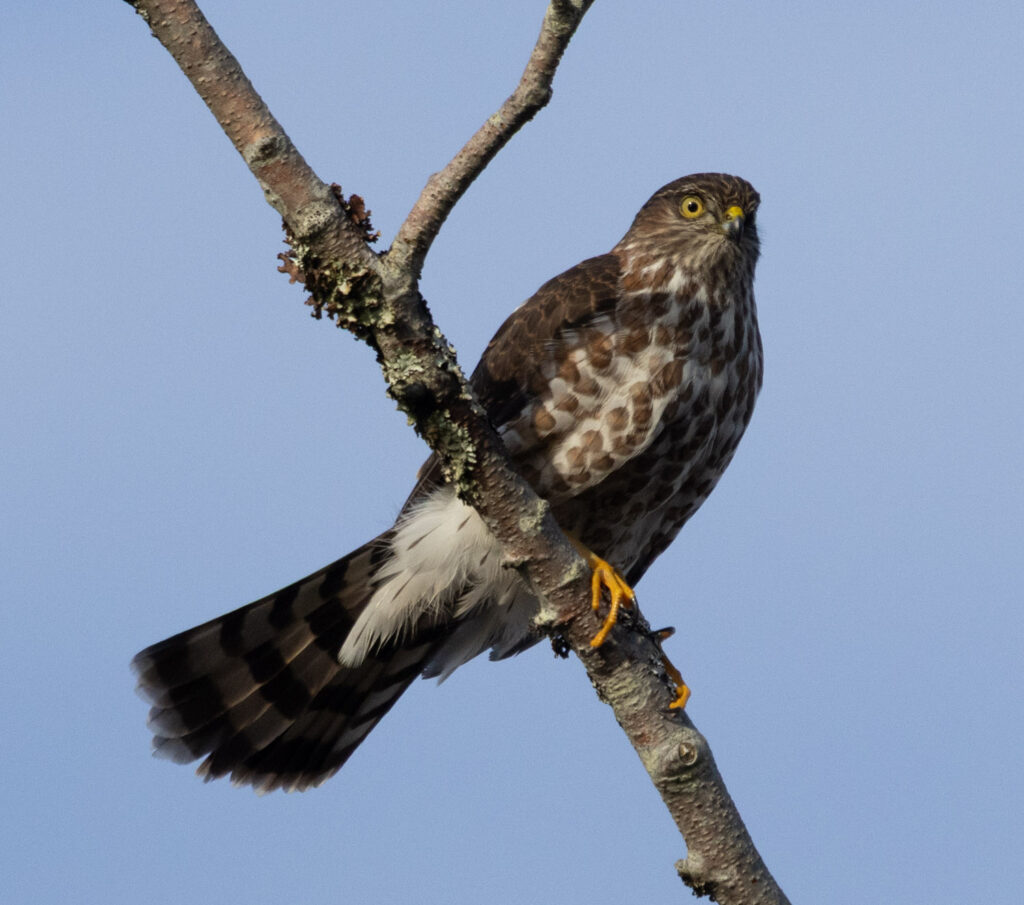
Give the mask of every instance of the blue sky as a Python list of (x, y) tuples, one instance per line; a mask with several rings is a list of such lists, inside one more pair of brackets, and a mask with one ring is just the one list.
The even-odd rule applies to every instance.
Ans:
[[(1022, 177), (1024, 14), (1018, 4), (721, 4), (598, 0), (566, 54), (551, 105), (495, 160), (452, 215), (427, 261), (422, 289), (467, 369), (506, 314), (552, 275), (615, 244), (648, 194), (680, 174), (713, 169), (743, 174), (761, 191), (763, 252), (756, 285), (767, 360), (765, 387), (751, 427), (725, 480), (637, 589), (651, 623), (677, 626), (669, 651), (694, 690), (689, 713), (706, 736), (764, 857), (794, 902), (1019, 903), (1024, 791), (1020, 772), (1024, 461)], [(138, 648), (283, 586), (368, 539), (390, 524), (426, 451), (387, 399), (371, 352), (303, 309), (301, 293), (275, 271), (280, 221), (182, 75), (126, 4), (9, 4), (0, 41), (4, 246), (8, 271), (0, 334), (0, 592), (3, 596), (0, 899), (13, 903), (384, 901), (613, 903), (686, 899), (671, 866), (684, 850), (639, 763), (577, 662), (556, 661), (543, 646), (505, 664), (471, 663), (444, 685), (417, 683), (339, 775), (316, 792), (260, 798), (149, 757), (144, 705), (134, 696), (128, 661)], [(203, 3), (203, 8), (320, 176), (364, 196), (388, 242), (424, 183), (511, 91), (537, 33), (543, 2)]]

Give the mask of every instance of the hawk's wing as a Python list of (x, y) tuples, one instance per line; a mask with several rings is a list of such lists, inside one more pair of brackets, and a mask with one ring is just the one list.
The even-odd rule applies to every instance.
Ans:
[[(479, 401), (486, 411), (493, 426), (498, 429), (520, 414), (532, 399), (542, 396), (547, 384), (539, 366), (557, 345), (566, 343), (576, 330), (595, 319), (605, 316), (614, 309), (619, 297), (620, 263), (614, 254), (604, 254), (584, 261), (546, 282), (504, 322), (486, 348), (469, 381)], [(432, 454), (420, 469), (416, 485), (403, 507), (422, 497), (427, 490), (444, 482), (436, 455)]]
[(499, 428), (522, 412), (532, 398), (540, 397), (546, 389), (546, 379), (540, 369), (541, 361), (550, 357), (553, 347), (566, 342), (578, 328), (611, 312), (619, 300), (620, 261), (615, 255), (606, 254), (584, 261), (547, 282), (506, 320), (488, 345), (470, 380), (472, 387), (495, 427)]

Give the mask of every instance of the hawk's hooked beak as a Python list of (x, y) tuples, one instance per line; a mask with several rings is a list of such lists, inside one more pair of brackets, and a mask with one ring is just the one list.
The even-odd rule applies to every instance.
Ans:
[(726, 209), (722, 224), (722, 229), (726, 236), (737, 242), (741, 240), (744, 232), (745, 218), (744, 212), (741, 207), (734, 205)]

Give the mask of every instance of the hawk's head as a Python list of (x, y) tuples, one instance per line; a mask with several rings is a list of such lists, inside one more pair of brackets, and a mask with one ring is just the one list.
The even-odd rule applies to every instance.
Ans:
[(674, 267), (703, 271), (721, 268), (744, 271), (751, 278), (759, 253), (759, 243), (755, 221), (760, 197), (753, 187), (741, 178), (725, 174), (706, 173), (687, 176), (669, 183), (656, 192), (638, 213), (632, 225), (615, 250), (634, 266), (642, 261), (644, 267), (669, 259)]

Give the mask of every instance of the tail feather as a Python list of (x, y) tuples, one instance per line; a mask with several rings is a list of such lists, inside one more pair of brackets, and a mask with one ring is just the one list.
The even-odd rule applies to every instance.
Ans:
[(297, 789), (318, 785), (336, 772), (421, 672), (430, 648), (393, 650), (387, 659), (377, 658), (354, 670), (347, 670), (349, 681), (331, 683), (316, 696), (307, 710), (273, 743), (246, 759), (245, 768), (263, 773), (277, 773), (298, 781)]
[(277, 788), (304, 789), (321, 783), (337, 770), (421, 671), (436, 647), (441, 633), (416, 634), (401, 645), (373, 653), (357, 666), (343, 668), (338, 661), (339, 650), (373, 592), (379, 566), (387, 557), (387, 534), (282, 591), (147, 648), (133, 659), (141, 694), (151, 702), (150, 720), (155, 754), (183, 764), (206, 755), (197, 772), (207, 780), (230, 774), (236, 784), (250, 784), (262, 792)]
[[(150, 718), (150, 727), (165, 738), (164, 747), (171, 745), (186, 749), (191, 755), (190, 760), (217, 749), (219, 761), (224, 763), (228, 750), (233, 750), (244, 741), (251, 747), (263, 747), (287, 729), (323, 686), (334, 678), (338, 670), (335, 658), (327, 652), (309, 644), (271, 678), (261, 685), (250, 682), (250, 692), (235, 703), (223, 707), (216, 694), (190, 699), (182, 709), (164, 710)], [(172, 755), (173, 748), (161, 752), (166, 756)], [(169, 717), (175, 720), (174, 725), (169, 725)], [(237, 736), (239, 741), (229, 744)]]
[(193, 735), (230, 711), (235, 729), (241, 729), (250, 722), (241, 716), (255, 707), (254, 696), (264, 706), (275, 705), (285, 716), (296, 716), (334, 671), (337, 650), (353, 621), (350, 613), (332, 600), (324, 603), (316, 612), (326, 610), (335, 616), (333, 623), (324, 618), (319, 619), (318, 633), (314, 633), (306, 622), (299, 622), (282, 630), (279, 643), (265, 642), (239, 659), (222, 653), (222, 662), (204, 674), (175, 688), (146, 692), (155, 703), (149, 718), (149, 727), (163, 734), (178, 737)]
[(273, 681), (309, 644), (313, 636), (303, 624), (297, 624), (282, 632), (276, 647), (271, 641), (250, 652), (242, 659), (222, 654), (222, 663), (177, 686), (156, 686), (150, 676), (142, 688), (153, 706), (149, 720), (150, 728), (164, 733), (182, 735), (201, 727), (225, 711), (240, 705), (261, 685)]
[(132, 663), (138, 677), (140, 690), (156, 705), (170, 695), (169, 707), (188, 694), (188, 685), (202, 677), (228, 676), (242, 670), (251, 670), (258, 675), (272, 668), (282, 651), (281, 645), (292, 631), (299, 639), (305, 627), (317, 637), (336, 623), (341, 614), (348, 614), (354, 623), (373, 588), (373, 576), (390, 536), (386, 534), (307, 577), (267, 597), (155, 644), (136, 655)]

